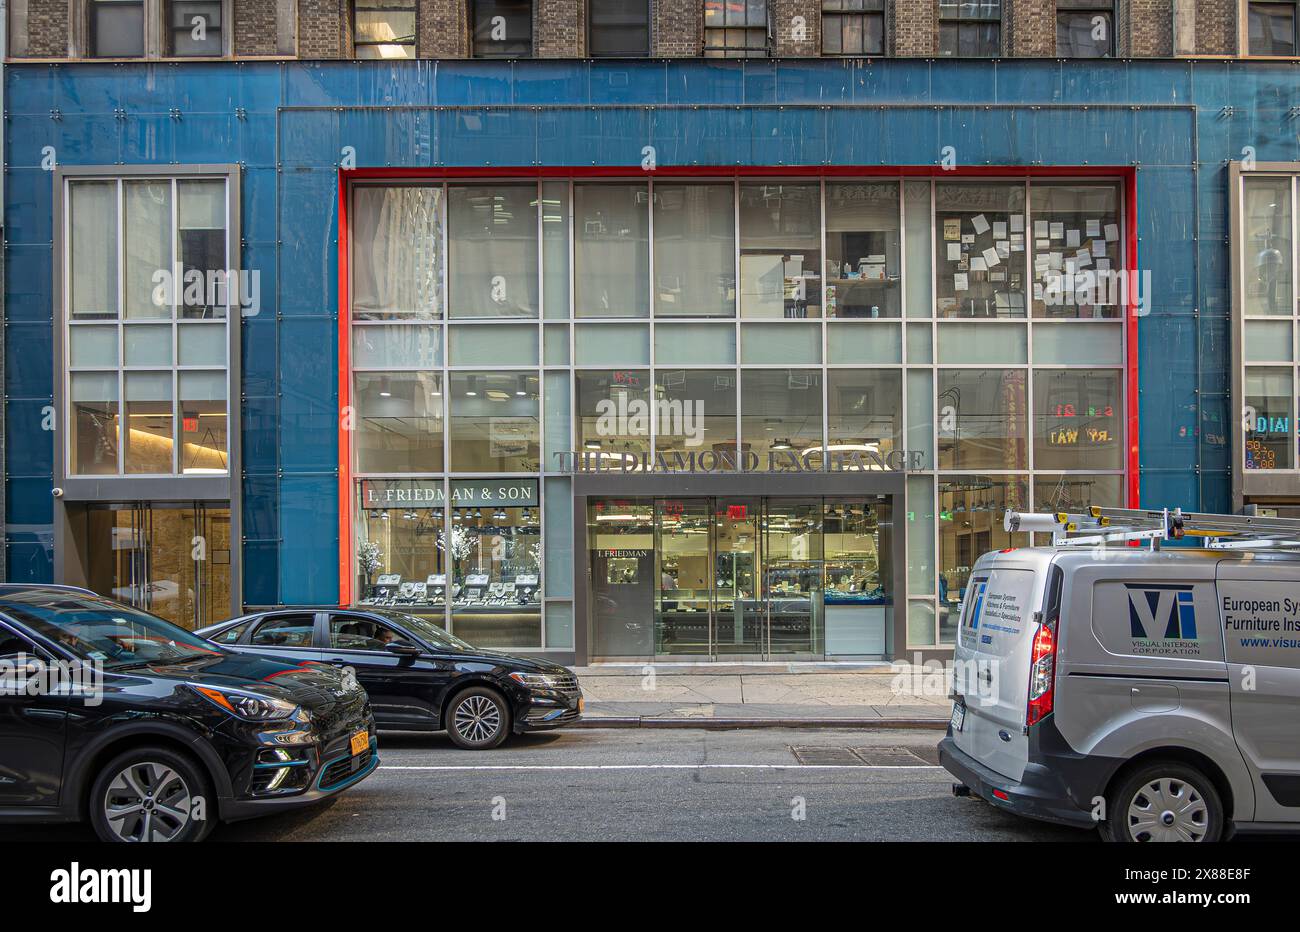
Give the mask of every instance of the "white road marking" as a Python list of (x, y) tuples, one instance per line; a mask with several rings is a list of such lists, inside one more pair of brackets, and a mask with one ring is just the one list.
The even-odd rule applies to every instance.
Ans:
[(426, 771), (612, 771), (635, 770), (688, 770), (711, 769), (768, 770), (943, 770), (936, 765), (831, 765), (777, 764), (719, 764), (617, 764), (581, 765), (380, 765), (380, 770)]

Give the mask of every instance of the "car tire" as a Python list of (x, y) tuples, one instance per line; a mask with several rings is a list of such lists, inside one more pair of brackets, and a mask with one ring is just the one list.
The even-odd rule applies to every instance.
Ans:
[(1220, 796), (1213, 782), (1197, 768), (1177, 761), (1164, 761), (1144, 765), (1123, 779), (1106, 800), (1108, 817), (1100, 826), (1104, 840), (1122, 842), (1169, 841), (1192, 841), (1215, 842), (1223, 838), (1224, 810)]
[(92, 784), (88, 801), (89, 820), (100, 840), (108, 842), (195, 842), (203, 840), (214, 827), (217, 817), (217, 803), (206, 774), (190, 757), (162, 746), (141, 746), (119, 754), (102, 767)]
[(446, 712), (446, 728), (449, 738), (460, 748), (471, 750), (486, 750), (500, 746), (510, 734), (511, 718), (509, 707), (503, 695), (490, 687), (474, 686), (456, 694)]

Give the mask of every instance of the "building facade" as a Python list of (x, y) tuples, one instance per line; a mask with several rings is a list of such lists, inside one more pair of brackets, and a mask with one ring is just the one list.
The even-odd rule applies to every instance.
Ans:
[(433, 615), (466, 640), (567, 661), (837, 659), (944, 655), (955, 638), (956, 608), (975, 557), (1029, 539), (1002, 531), (1001, 513), (1099, 504), (1222, 510), (1297, 506), (1295, 196), (1300, 102), (1292, 5), (1218, 2), (764, 3), (399, 2), (11, 1), (5, 89), (5, 545), (9, 579), (82, 583), (195, 627), (250, 607), (373, 602)]

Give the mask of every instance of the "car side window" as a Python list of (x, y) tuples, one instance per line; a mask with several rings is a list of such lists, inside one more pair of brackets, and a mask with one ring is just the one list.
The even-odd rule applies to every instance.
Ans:
[(273, 616), (264, 620), (253, 633), (248, 643), (257, 646), (303, 648), (312, 646), (315, 617), (313, 613), (295, 613)]
[(333, 649), (383, 651), (390, 644), (399, 644), (409, 646), (419, 646), (391, 627), (374, 619), (350, 615), (332, 615), (330, 621), (330, 644)]
[(37, 647), (25, 638), (5, 628), (0, 627), (0, 661), (15, 662), (23, 657), (44, 657), (44, 652), (38, 652)]
[(235, 643), (240, 639), (244, 632), (249, 627), (249, 622), (245, 621), (225, 629), (209, 639), (216, 643), (223, 644), (230, 644)]

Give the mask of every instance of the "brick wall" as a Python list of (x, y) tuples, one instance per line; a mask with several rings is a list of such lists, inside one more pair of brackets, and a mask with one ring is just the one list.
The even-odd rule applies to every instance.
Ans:
[[(1237, 45), (1238, 37), (1237, 29), (1238, 0), (1196, 0), (1195, 37), (1195, 50), (1197, 55), (1238, 55)], [(1249, 51), (1242, 48), (1241, 53), (1245, 54)]]
[(536, 56), (540, 58), (578, 58), (584, 55), (586, 35), (586, 4), (581, 0), (535, 0), (534, 17), (534, 47)]
[(68, 54), (70, 29), (69, 14), (69, 0), (26, 0), (28, 46), (23, 57), (42, 58), (66, 58)]
[(278, 29), (277, 16), (278, 0), (234, 0), (233, 16), (234, 20), (233, 53), (237, 56), (273, 56), (277, 54), (277, 41)]
[[(1169, 57), (1173, 55), (1172, 12), (1172, 0), (1127, 0), (1121, 7), (1121, 55), (1136, 57)], [(1198, 15), (1197, 29), (1199, 34), (1202, 18)], [(1126, 44), (1122, 39), (1126, 33), (1128, 40)]]
[(1056, 0), (1005, 0), (1004, 27), (1007, 33), (1003, 44), (1004, 52), (1010, 56), (1037, 57), (1050, 57), (1055, 54)]
[(772, 0), (771, 5), (773, 47), (772, 54), (778, 57), (815, 57), (821, 55), (821, 0)]
[(932, 0), (894, 0), (890, 48), (891, 54), (901, 57), (924, 57), (936, 55), (938, 48), (938, 4)]
[(351, 42), (348, 33), (351, 18), (349, 0), (298, 0), (298, 55), (304, 59), (334, 59), (350, 56)]
[(417, 0), (418, 38), (418, 53), (421, 58), (467, 58), (470, 53), (469, 35), (470, 31), (468, 4), (465, 0)]
[(702, 53), (703, 19), (703, 0), (653, 0), (652, 56), (665, 58), (684, 57), (699, 57)]

